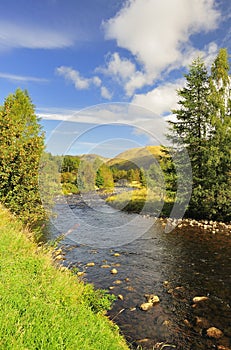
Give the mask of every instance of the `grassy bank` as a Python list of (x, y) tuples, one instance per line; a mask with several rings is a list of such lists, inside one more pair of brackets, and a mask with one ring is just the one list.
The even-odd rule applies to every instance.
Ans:
[(62, 271), (52, 265), (50, 254), (37, 246), (28, 239), (20, 223), (11, 216), (8, 211), (0, 206), (0, 349), (19, 350), (43, 350), (63, 349), (70, 350), (94, 350), (102, 349), (113, 350), (128, 349), (116, 326), (111, 323), (102, 313), (96, 313), (92, 311), (93, 302), (95, 295), (92, 287), (77, 281), (75, 276), (68, 271)]
[(139, 213), (153, 215), (159, 215), (161, 209), (161, 216), (168, 216), (174, 203), (171, 201), (166, 199), (164, 203), (160, 200), (160, 196), (151, 191), (152, 190), (142, 189), (138, 189), (133, 191), (129, 191), (119, 194), (111, 196), (107, 198), (107, 203), (116, 209), (123, 210), (130, 213)]

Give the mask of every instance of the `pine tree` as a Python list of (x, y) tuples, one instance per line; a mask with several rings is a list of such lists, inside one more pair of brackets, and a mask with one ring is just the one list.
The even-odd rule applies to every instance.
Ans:
[(44, 148), (44, 136), (37, 118), (35, 114), (34, 107), (27, 92), (19, 89), (15, 93), (8, 96), (5, 101), (0, 113), (0, 199), (2, 203), (21, 218), (24, 223), (28, 223), (32, 226), (37, 222), (44, 219), (45, 213), (41, 203), (39, 192), (38, 179), (39, 162)]
[[(199, 57), (190, 65), (189, 73), (185, 75), (187, 85), (178, 91), (179, 101), (179, 109), (173, 110), (173, 112), (177, 118), (177, 122), (170, 122), (171, 130), (172, 131), (168, 138), (175, 144), (175, 165), (179, 174), (182, 167), (186, 166), (187, 162), (185, 160), (186, 155), (184, 151), (186, 148), (191, 162), (193, 182), (193, 190), (191, 200), (189, 206), (189, 211), (192, 215), (196, 216), (198, 212), (201, 212), (201, 202), (203, 195), (203, 185), (206, 181), (207, 171), (205, 164), (205, 160), (207, 156), (206, 148), (205, 146), (208, 133), (209, 107), (208, 101), (209, 93), (209, 80), (207, 70), (203, 62)], [(185, 189), (187, 192), (187, 178), (177, 180), (185, 183)], [(184, 202), (184, 197), (179, 200)]]
[[(230, 93), (230, 84), (228, 54), (226, 49), (221, 49), (211, 68), (211, 76), (209, 77), (203, 61), (199, 59), (195, 60), (190, 67), (189, 73), (185, 75), (186, 79), (186, 86), (177, 92), (180, 98), (178, 103), (180, 108), (173, 111), (177, 118), (177, 122), (170, 122), (170, 133), (168, 136), (175, 146), (171, 148), (171, 155), (177, 155), (174, 160), (174, 166), (179, 169), (184, 167), (184, 157), (181, 156), (181, 149), (186, 149), (190, 158), (192, 170), (193, 188), (188, 210), (188, 215), (197, 218), (203, 218), (225, 220), (231, 220), (231, 190), (230, 186), (231, 182), (231, 155), (230, 151), (231, 141), (231, 125), (230, 112), (231, 108)], [(177, 175), (177, 181), (185, 181), (187, 186), (187, 179), (179, 179), (179, 175)], [(163, 170), (169, 176), (167, 172), (170, 168)]]

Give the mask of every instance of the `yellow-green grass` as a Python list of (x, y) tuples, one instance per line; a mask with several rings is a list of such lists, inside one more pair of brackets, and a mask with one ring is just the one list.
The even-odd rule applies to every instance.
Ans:
[(144, 189), (139, 189), (132, 191), (127, 191), (120, 194), (111, 196), (107, 198), (107, 203), (113, 207), (117, 209), (126, 211), (132, 213), (132, 212), (153, 215), (158, 215), (160, 214), (164, 216), (168, 216), (171, 211), (172, 205), (173, 205), (173, 201), (165, 197), (164, 199), (159, 196), (161, 195), (149, 189), (143, 188)]
[(162, 155), (162, 147), (160, 146), (145, 146), (147, 147), (142, 147), (134, 148), (127, 150), (121, 153), (114, 158), (108, 161), (107, 163), (109, 166), (113, 166), (118, 168), (119, 169), (123, 169), (128, 170), (133, 168), (142, 167), (146, 169), (147, 168), (157, 159)]
[(7, 210), (0, 206), (0, 350), (7, 350), (51, 350), (55, 349), (60, 350), (91, 350), (102, 349), (113, 350), (129, 349), (123, 338), (119, 333), (118, 328), (101, 313), (96, 313), (92, 311), (90, 300), (95, 298), (92, 293), (96, 293), (91, 286), (78, 281), (70, 271), (63, 271), (53, 265), (50, 252), (40, 247), (27, 238), (27, 233), (22, 226)]

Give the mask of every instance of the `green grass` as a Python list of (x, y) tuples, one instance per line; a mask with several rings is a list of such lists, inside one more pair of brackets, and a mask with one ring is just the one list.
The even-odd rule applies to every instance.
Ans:
[(38, 246), (28, 238), (20, 223), (16, 221), (8, 211), (0, 206), (0, 350), (7, 350), (51, 350), (55, 349), (60, 350), (64, 349), (69, 350), (91, 350), (105, 349), (112, 350), (129, 349), (124, 340), (120, 335), (117, 327), (101, 313), (93, 311), (95, 305), (102, 309), (103, 302), (108, 306), (108, 300), (104, 295), (100, 305), (99, 298), (100, 292), (93, 290), (92, 286), (84, 284), (76, 279), (72, 273), (53, 266), (50, 252)]

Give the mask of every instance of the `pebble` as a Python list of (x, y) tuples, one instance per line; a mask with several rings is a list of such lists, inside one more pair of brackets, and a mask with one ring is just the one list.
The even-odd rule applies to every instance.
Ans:
[(101, 268), (110, 268), (110, 265), (104, 264), (106, 265), (101, 265)]
[(84, 275), (86, 273), (82, 271), (83, 272), (77, 272), (77, 276), (80, 277)]
[(55, 255), (55, 260), (59, 260), (58, 261), (62, 260), (66, 260), (66, 258), (62, 255), (61, 254), (56, 256)]
[(87, 267), (91, 267), (95, 266), (95, 263), (94, 262), (90, 262), (86, 264)]
[(140, 305), (140, 309), (144, 311), (147, 311), (153, 307), (153, 303), (151, 302), (147, 303), (149, 302), (145, 303), (144, 303)]
[(197, 296), (193, 298), (193, 302), (195, 303), (199, 303), (199, 302), (208, 300), (209, 298), (205, 296)]
[(219, 339), (223, 336), (223, 332), (219, 329), (215, 327), (212, 327), (208, 328), (206, 332), (208, 337), (212, 338)]
[(116, 280), (112, 283), (115, 284), (121, 284), (123, 282), (120, 280)]
[(121, 255), (118, 253), (114, 253), (115, 258), (116, 257), (119, 257)]
[(124, 300), (124, 299), (123, 295), (119, 294), (118, 297), (118, 299), (123, 300)]
[(113, 268), (110, 272), (112, 273), (110, 274), (117, 274), (118, 273), (117, 269)]
[(146, 300), (147, 298), (147, 303), (152, 303), (153, 305), (160, 302), (160, 300), (158, 296), (153, 294), (145, 294)]

